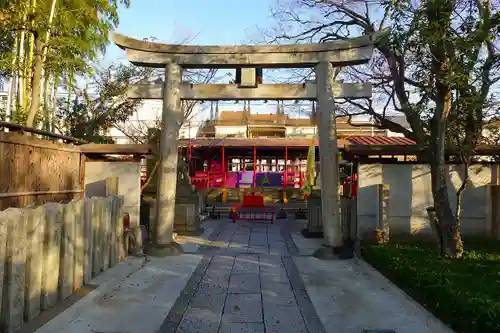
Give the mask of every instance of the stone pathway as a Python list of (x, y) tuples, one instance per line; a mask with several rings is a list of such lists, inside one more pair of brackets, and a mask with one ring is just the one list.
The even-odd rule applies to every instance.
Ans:
[(222, 221), (210, 238), (210, 244), (201, 246), (197, 251), (204, 256), (166, 318), (159, 333), (268, 333), (273, 332), (302, 333), (321, 333), (325, 331), (310, 300), (303, 282), (291, 256), (299, 254), (288, 232), (284, 230), (286, 225), (259, 223), (234, 223)]
[(178, 237), (185, 253), (179, 256), (159, 258), (131, 258), (91, 280), (97, 288), (55, 317), (48, 311), (23, 332), (52, 333), (188, 333), (194, 332), (233, 333), (299, 332), (320, 333), (355, 333), (383, 331), (401, 333), (454, 333), (361, 260), (321, 261), (311, 256), (312, 251), (321, 245), (321, 239), (304, 239), (300, 232), (306, 222), (290, 220), (277, 220), (275, 225), (260, 223), (232, 223), (227, 220), (208, 220), (203, 223), (204, 235), (197, 237)]

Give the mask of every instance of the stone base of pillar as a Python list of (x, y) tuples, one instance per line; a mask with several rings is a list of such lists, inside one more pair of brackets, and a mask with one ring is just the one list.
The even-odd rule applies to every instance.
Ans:
[(313, 238), (317, 239), (325, 237), (324, 236), (322, 231), (316, 232), (318, 231), (311, 231), (307, 228), (304, 228), (301, 233), (304, 238)]
[(175, 232), (180, 236), (199, 236), (203, 234), (204, 232), (204, 228), (199, 227), (195, 230), (177, 231)]
[(146, 254), (153, 257), (158, 257), (177, 256), (183, 254), (183, 250), (181, 245), (175, 242), (166, 245), (163, 245), (153, 244), (147, 248)]
[(313, 253), (313, 257), (323, 260), (335, 260), (350, 259), (354, 257), (354, 250), (352, 246), (344, 245), (338, 247), (334, 247), (323, 245)]

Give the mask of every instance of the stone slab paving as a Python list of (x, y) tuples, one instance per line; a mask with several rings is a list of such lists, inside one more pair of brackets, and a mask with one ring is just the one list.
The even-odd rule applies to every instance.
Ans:
[(280, 225), (263, 223), (234, 223), (223, 221), (210, 238), (210, 243), (199, 248), (198, 252), (204, 254), (200, 263), (163, 323), (159, 333), (268, 333), (273, 332), (302, 333), (324, 333), (325, 331), (310, 299), (292, 257), (299, 254), (288, 232)]

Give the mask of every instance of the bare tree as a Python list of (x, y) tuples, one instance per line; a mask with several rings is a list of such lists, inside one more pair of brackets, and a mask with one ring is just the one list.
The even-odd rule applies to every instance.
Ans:
[[(376, 126), (403, 134), (420, 144), (429, 146), (426, 157), (431, 167), (432, 190), (442, 252), (451, 257), (460, 257), (463, 251), (459, 226), (459, 212), (451, 210), (446, 181), (448, 171), (445, 161), (445, 148), (454, 145), (461, 146), (461, 159), (467, 167), (477, 143), (480, 141), (484, 121), (489, 115), (485, 110), (495, 102), (493, 91), (499, 80), (499, 52), (496, 40), (500, 18), (497, 5), (493, 6), (491, 0), (431, 0), (417, 1), (401, 0), (395, 1), (381, 0), (377, 1), (295, 0), (286, 0), (277, 4), (273, 12), (277, 22), (277, 27), (266, 31), (270, 41), (323, 42), (345, 39), (360, 35), (375, 35), (375, 52), (371, 63), (365, 66), (345, 68), (342, 73), (345, 79), (356, 81), (372, 81), (374, 88), (374, 98), (362, 101), (346, 101), (339, 103), (340, 111), (349, 115), (370, 115), (376, 122)], [(389, 113), (401, 114), (407, 119), (410, 130), (388, 117)]]
[[(114, 124), (114, 127), (121, 131), (126, 137), (135, 143), (145, 143), (149, 141), (151, 134), (155, 134), (161, 129), (161, 115), (157, 115), (156, 119), (145, 120), (141, 120), (139, 114), (143, 101), (138, 100), (138, 106), (126, 121), (119, 121)], [(183, 72), (183, 81), (198, 84), (206, 84), (218, 80), (216, 69), (203, 70), (201, 69), (196, 70), (188, 69)], [(162, 83), (164, 78), (164, 70), (152, 68), (141, 68), (137, 70), (141, 73), (130, 83)], [(196, 115), (198, 101), (183, 100), (181, 103), (183, 118), (180, 127), (187, 123), (191, 122)], [(121, 98), (124, 104), (126, 100), (126, 91), (125, 89)]]

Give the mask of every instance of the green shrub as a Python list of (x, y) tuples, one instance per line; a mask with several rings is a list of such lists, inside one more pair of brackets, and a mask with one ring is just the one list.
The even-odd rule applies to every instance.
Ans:
[(456, 260), (440, 258), (435, 250), (436, 246), (432, 242), (416, 241), (409, 243), (396, 242), (386, 245), (365, 245), (362, 249), (363, 258), (372, 265), (422, 305), (459, 333), (477, 333), (500, 332), (500, 241), (470, 240), (464, 240), (466, 251), (462, 259)]

